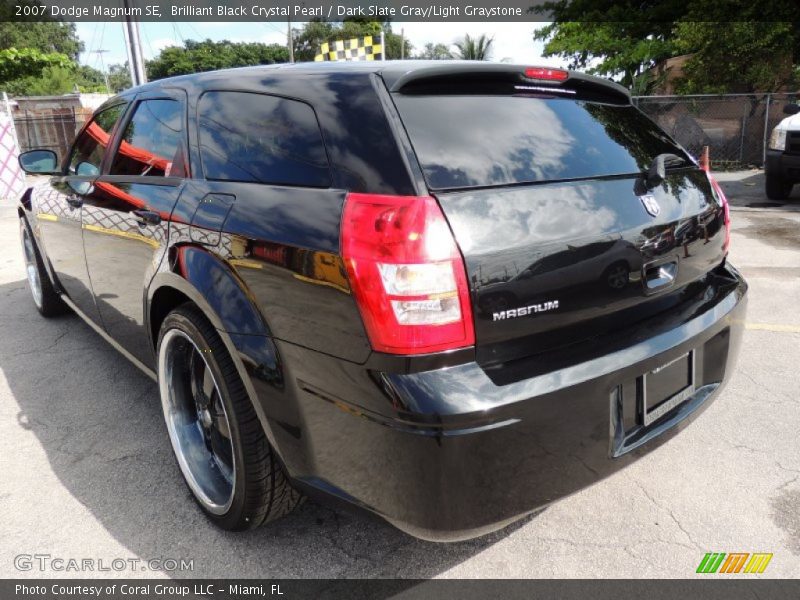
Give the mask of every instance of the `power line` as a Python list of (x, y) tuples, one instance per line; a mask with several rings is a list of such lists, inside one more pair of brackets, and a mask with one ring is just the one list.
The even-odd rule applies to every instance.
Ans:
[(180, 32), (179, 28), (176, 22), (172, 21), (172, 27), (175, 34), (181, 41), (181, 45), (185, 46), (185, 41), (183, 37)]
[(144, 35), (145, 39), (146, 42), (151, 55), (151, 57), (155, 57), (155, 55), (149, 36), (147, 32), (147, 28), (145, 27), (145, 23), (141, 23), (140, 28)]
[[(98, 48), (102, 48), (104, 39), (105, 23), (103, 21), (100, 35), (100, 39), (98, 44)], [(103, 66), (103, 62), (102, 57), (99, 53), (104, 53), (108, 50), (97, 50), (96, 53), (98, 53), (98, 57), (100, 60), (101, 68), (104, 72)]]
[(93, 53), (93, 49), (95, 46), (97, 29), (100, 23), (96, 23), (91, 36), (89, 45), (86, 54), (90, 57)]
[(109, 93), (111, 93), (108, 78), (102, 56), (102, 54), (109, 52), (105, 49), (98, 49), (93, 52), (96, 54), (96, 58), (99, 59), (100, 66), (100, 70), (103, 76), (105, 84), (106, 90)]
[(187, 22), (187, 24), (192, 32), (197, 36), (197, 41), (202, 41), (203, 37), (197, 30), (193, 25), (191, 22)]
[(264, 26), (271, 27), (274, 31), (281, 34), (282, 35), (286, 35), (284, 31), (272, 22), (265, 21), (260, 23)]

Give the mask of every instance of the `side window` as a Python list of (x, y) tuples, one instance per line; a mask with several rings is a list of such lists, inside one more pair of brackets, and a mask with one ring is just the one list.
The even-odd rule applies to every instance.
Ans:
[(320, 129), (314, 112), (310, 106), (301, 102), (262, 94), (238, 92), (207, 92), (202, 97), (198, 106), (200, 152), (205, 178), (212, 180), (223, 180), (317, 187), (330, 187), (330, 172)]
[(89, 125), (77, 139), (72, 151), (68, 165), (68, 175), (84, 175), (91, 176), (100, 174), (101, 164), (110, 140), (110, 135), (114, 126), (124, 111), (126, 104), (119, 104), (96, 114)]
[(139, 101), (132, 117), (126, 125), (119, 147), (112, 163), (110, 174), (115, 175), (166, 176), (182, 177), (186, 175), (183, 135), (183, 113), (181, 103), (175, 100), (163, 99)]

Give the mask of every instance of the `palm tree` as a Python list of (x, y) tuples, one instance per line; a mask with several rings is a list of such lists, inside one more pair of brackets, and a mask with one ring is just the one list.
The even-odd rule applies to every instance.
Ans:
[(454, 58), (464, 60), (489, 60), (491, 53), (491, 48), (493, 41), (493, 37), (489, 38), (484, 34), (477, 38), (474, 38), (467, 34), (462, 39), (454, 43), (458, 50), (453, 55)]

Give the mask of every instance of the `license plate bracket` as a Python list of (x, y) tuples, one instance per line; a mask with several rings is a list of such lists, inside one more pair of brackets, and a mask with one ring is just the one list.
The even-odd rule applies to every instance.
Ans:
[(641, 396), (642, 423), (646, 428), (693, 396), (696, 390), (695, 385), (695, 351), (691, 350), (663, 365), (649, 371), (641, 376)]

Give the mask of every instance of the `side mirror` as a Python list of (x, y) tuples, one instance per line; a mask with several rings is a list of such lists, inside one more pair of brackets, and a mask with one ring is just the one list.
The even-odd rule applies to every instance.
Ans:
[(788, 115), (792, 115), (796, 114), (800, 112), (800, 105), (796, 104), (786, 104), (783, 109), (783, 113)]
[(78, 164), (75, 171), (76, 175), (81, 176), (96, 176), (100, 174), (100, 170), (96, 166), (91, 163), (83, 161)]
[(83, 181), (71, 179), (66, 183), (72, 191), (79, 195), (85, 196), (91, 194), (94, 188), (92, 181)]
[(21, 167), (27, 174), (54, 174), (58, 173), (58, 163), (56, 153), (51, 150), (41, 149), (28, 151), (20, 154), (18, 159)]

